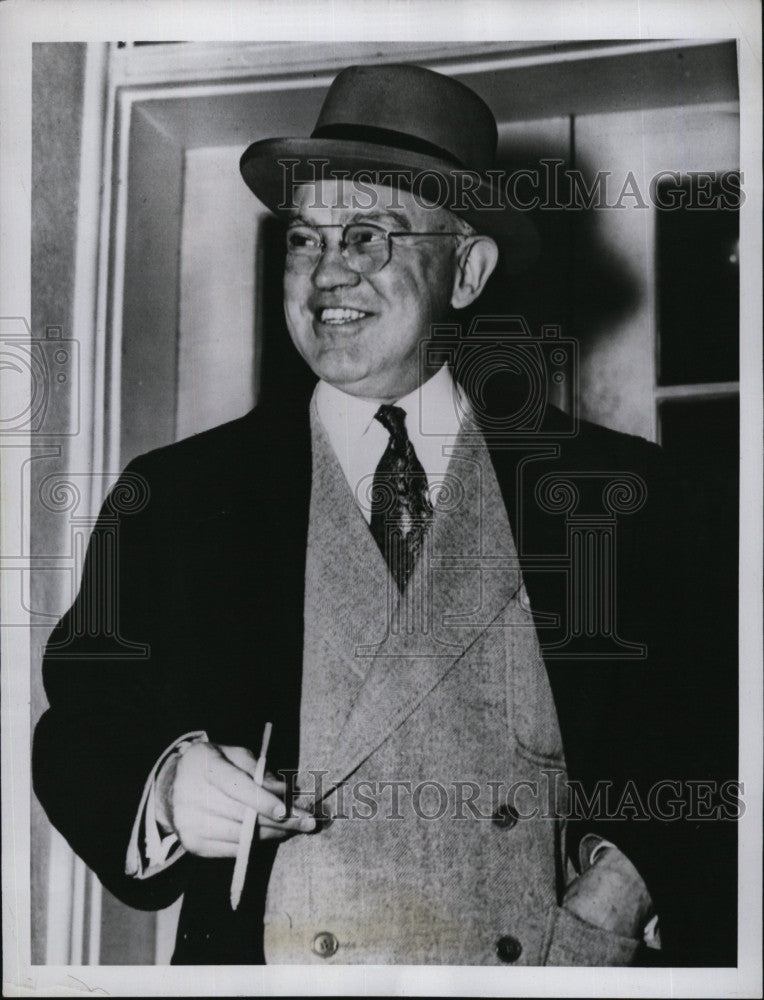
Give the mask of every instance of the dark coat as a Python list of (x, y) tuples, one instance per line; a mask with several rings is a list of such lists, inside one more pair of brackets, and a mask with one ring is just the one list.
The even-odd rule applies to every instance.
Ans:
[[(301, 396), (275, 413), (271, 407), (135, 460), (107, 499), (89, 548), (80, 595), (51, 635), (44, 662), (44, 680), (50, 706), (36, 728), (33, 752), (34, 789), (52, 821), (111, 892), (130, 906), (148, 909), (164, 907), (184, 892), (175, 963), (248, 963), (261, 961), (262, 912), (274, 844), (256, 844), (240, 909), (232, 914), (229, 899), (232, 862), (186, 857), (150, 880), (136, 880), (123, 874), (128, 841), (147, 775), (163, 750), (184, 732), (203, 728), (212, 741), (255, 748), (266, 719), (277, 719), (268, 762), (273, 769), (297, 767), (305, 561), (311, 470), (307, 400)], [(589, 795), (600, 782), (608, 782), (611, 812), (625, 791), (632, 797), (615, 820), (596, 814), (570, 823), (572, 855), (580, 832), (596, 831), (616, 842), (642, 873), (661, 916), (663, 963), (711, 965), (734, 962), (734, 930), (720, 922), (709, 932), (708, 905), (733, 913), (734, 884), (714, 897), (706, 867), (711, 851), (730, 860), (730, 836), (718, 847), (721, 824), (648, 819), (640, 809), (656, 781), (708, 776), (700, 666), (690, 658), (683, 582), (677, 574), (686, 554), (679, 543), (681, 500), (659, 448), (643, 440), (585, 423), (569, 436), (567, 417), (549, 408), (541, 435), (488, 441), (517, 545), (556, 704), (570, 777)], [(610, 632), (618, 635), (571, 638), (568, 626), (576, 613), (569, 603), (570, 533), (574, 520), (584, 513), (594, 518), (595, 534), (610, 522), (615, 550)], [(625, 476), (629, 483), (609, 507), (635, 507), (626, 514), (602, 508), (603, 486)], [(104, 573), (109, 573), (108, 550), (116, 570), (113, 607), (106, 607)], [(570, 507), (563, 478), (579, 489), (579, 504)]]

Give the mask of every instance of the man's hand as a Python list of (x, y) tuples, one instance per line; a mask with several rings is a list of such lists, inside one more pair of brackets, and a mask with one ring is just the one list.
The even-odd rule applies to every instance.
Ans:
[(563, 900), (563, 906), (585, 921), (608, 931), (635, 939), (641, 938), (644, 927), (651, 911), (651, 899), (643, 881), (636, 869), (621, 851), (614, 847), (607, 847), (601, 850), (593, 864), (567, 887)]
[(246, 807), (257, 810), (258, 835), (260, 839), (282, 838), (290, 834), (311, 832), (316, 826), (313, 816), (294, 807), (288, 817), (284, 800), (286, 784), (267, 773), (263, 788), (254, 782), (256, 758), (245, 748), (201, 742), (192, 744), (182, 755), (173, 757), (159, 775), (157, 790), (159, 822), (175, 832), (184, 848), (190, 853), (207, 858), (235, 857)]

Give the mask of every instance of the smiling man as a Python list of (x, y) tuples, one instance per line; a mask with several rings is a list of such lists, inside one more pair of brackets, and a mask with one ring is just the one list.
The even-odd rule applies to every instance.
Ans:
[[(44, 671), (50, 707), (35, 733), (35, 788), (50, 817), (109, 889), (134, 906), (159, 907), (185, 893), (174, 961), (181, 963), (629, 964), (657, 951), (661, 935), (673, 962), (691, 954), (682, 922), (688, 883), (680, 842), (658, 822), (634, 816), (633, 800), (670, 774), (667, 740), (675, 690), (665, 622), (668, 540), (663, 475), (658, 450), (646, 442), (582, 423), (572, 436), (564, 414), (545, 406), (541, 425), (495, 435), (497, 421), (444, 362), (434, 332), (477, 301), (498, 261), (478, 200), (460, 198), (465, 183), (495, 204), (490, 177), (497, 137), (494, 117), (479, 96), (455, 80), (412, 65), (345, 69), (332, 84), (312, 138), (257, 141), (241, 158), (245, 182), (285, 223), (284, 305), (290, 336), (318, 381), (310, 400), (293, 393), (230, 424), (138, 459), (124, 474), (149, 486), (140, 510), (121, 515), (118, 487), (108, 500), (94, 538), (119, 522), (118, 636), (143, 645), (132, 656), (108, 647), (98, 599), (98, 545), (92, 542), (80, 597), (51, 636)], [(601, 611), (594, 570), (572, 585), (565, 565), (567, 523), (559, 515), (571, 478), (604, 484), (608, 537), (618, 549), (617, 597), (600, 632), (566, 633), (571, 600), (592, 623)], [(257, 832), (239, 909), (228, 898), (246, 808), (258, 810)], [(266, 720), (274, 724), (265, 780), (256, 782), (255, 754)], [(499, 217), (516, 249), (532, 239), (522, 219)], [(584, 792), (589, 809), (576, 811), (572, 787)], [(611, 799), (588, 799), (604, 786)], [(503, 413), (523, 410), (508, 398)]]
[[(353, 184), (332, 182), (300, 186), (296, 189), (294, 210), (287, 231), (287, 254), (284, 287), (285, 313), (291, 336), (300, 354), (319, 378), (349, 395), (392, 403), (416, 389), (430, 371), (422, 368), (423, 356), (420, 347), (434, 324), (445, 321), (451, 310), (468, 306), (480, 293), (496, 262), (498, 250), (493, 240), (476, 235), (470, 227), (443, 208), (431, 207), (408, 191), (396, 191), (394, 201), (403, 209), (392, 209), (391, 189), (376, 184), (353, 188)], [(362, 212), (354, 207), (362, 192), (372, 196), (372, 207)]]

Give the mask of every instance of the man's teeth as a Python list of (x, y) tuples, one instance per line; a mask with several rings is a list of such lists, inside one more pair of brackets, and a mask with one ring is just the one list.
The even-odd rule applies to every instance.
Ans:
[(339, 324), (356, 321), (363, 318), (369, 314), (362, 311), (346, 308), (323, 308), (320, 313), (320, 320), (322, 323)]

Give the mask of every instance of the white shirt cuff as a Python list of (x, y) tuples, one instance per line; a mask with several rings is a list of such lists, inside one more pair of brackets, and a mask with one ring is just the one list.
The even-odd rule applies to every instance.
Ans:
[(148, 878), (167, 868), (186, 852), (175, 833), (163, 834), (157, 822), (156, 784), (160, 770), (173, 754), (182, 754), (188, 746), (198, 742), (209, 742), (205, 731), (195, 731), (183, 735), (173, 742), (158, 759), (149, 775), (145, 785), (129, 841), (125, 866), (125, 874), (140, 879)]

